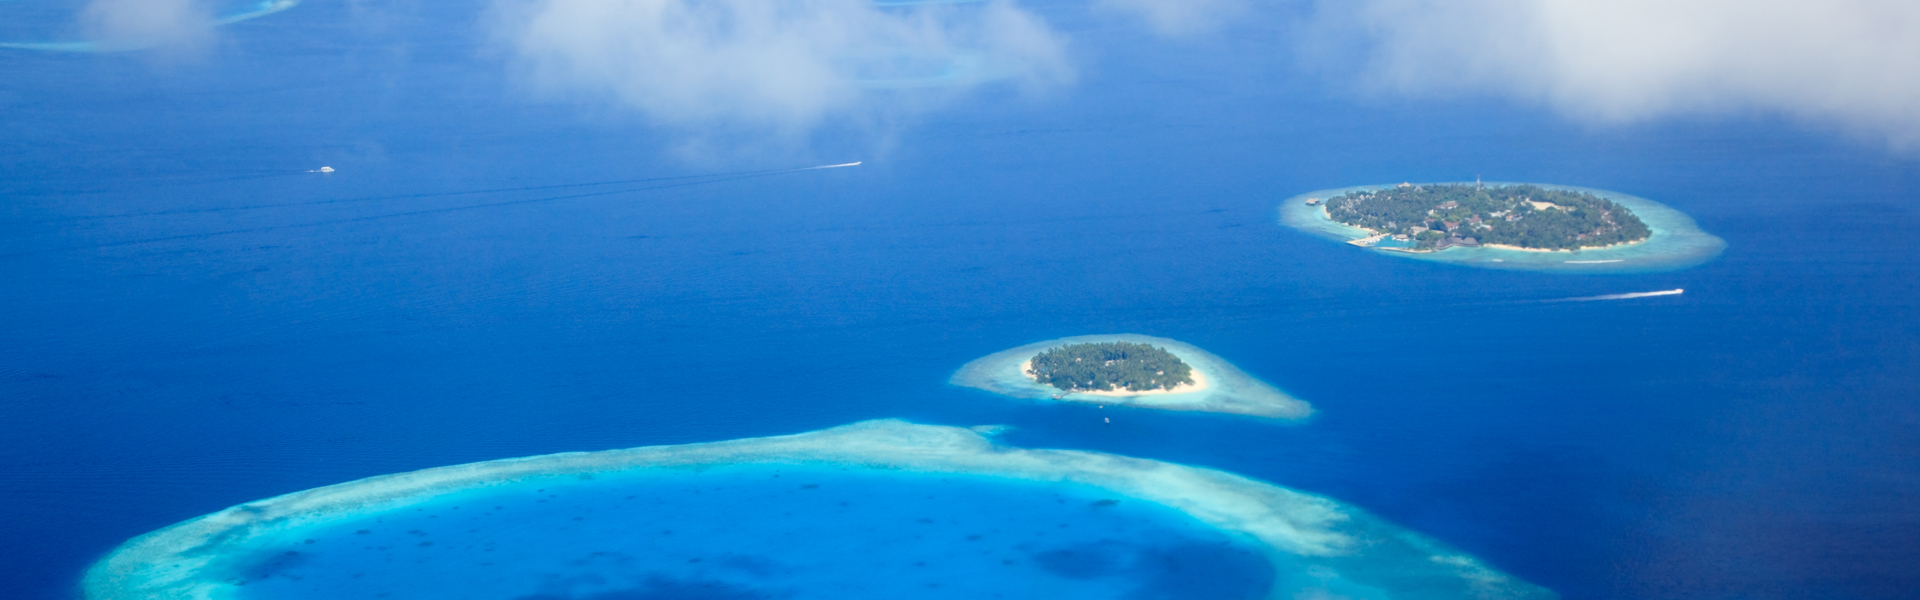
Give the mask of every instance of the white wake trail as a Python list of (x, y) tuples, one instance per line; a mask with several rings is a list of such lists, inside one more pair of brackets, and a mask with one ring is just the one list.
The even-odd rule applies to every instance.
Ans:
[(1615, 294), (1559, 299), (1546, 302), (1570, 302), (1616, 300), (1621, 300), (1651, 297), (1680, 295), (1685, 291), (1682, 289), (1632, 293)]
[(816, 170), (838, 168), (858, 166), (864, 163), (862, 160), (848, 163), (801, 168), (795, 170)]

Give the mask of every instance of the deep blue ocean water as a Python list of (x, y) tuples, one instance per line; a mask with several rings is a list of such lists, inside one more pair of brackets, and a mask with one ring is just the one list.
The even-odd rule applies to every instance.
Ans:
[[(1351, 503), (1571, 598), (1899, 598), (1920, 587), (1920, 322), (1916, 157), (1765, 117), (1678, 120), (1588, 129), (1534, 109), (1479, 99), (1422, 100), (1372, 96), (1295, 69), (1280, 32), (1249, 27), (1202, 41), (1158, 42), (1063, 3), (1039, 11), (1074, 37), (1080, 82), (1038, 98), (991, 86), (890, 130), (826, 129), (804, 145), (687, 156), (682, 135), (605, 106), (538, 99), (509, 78), (473, 26), (478, 7), (316, 1), (228, 29), (203, 55), (0, 53), (0, 450), (0, 589), (13, 599), (72, 599), (82, 569), (126, 538), (237, 503), (366, 476), (503, 457), (793, 433), (884, 416), (951, 425), (1013, 424), (1012, 445), (1091, 449), (1224, 469)], [(1376, 256), (1278, 226), (1275, 203), (1301, 191), (1374, 183), (1474, 177), (1615, 189), (1675, 206), (1729, 243), (1721, 259), (1683, 272), (1593, 277), (1477, 270)], [(1009, 347), (1064, 336), (1124, 331), (1195, 344), (1311, 403), (1319, 413), (1304, 424), (1018, 402), (944, 384), (964, 361)], [(480, 207), (578, 193), (571, 189), (448, 196), (438, 194), (852, 162), (862, 166), (602, 196)], [(1615, 302), (1542, 303), (1538, 300), (1679, 288), (1686, 295)]]

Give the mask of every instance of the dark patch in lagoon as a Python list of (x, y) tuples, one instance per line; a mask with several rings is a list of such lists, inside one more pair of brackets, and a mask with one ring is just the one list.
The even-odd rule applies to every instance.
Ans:
[(517, 597), (512, 600), (762, 600), (778, 598), (791, 594), (776, 594), (719, 581), (703, 580), (682, 580), (656, 576), (648, 579), (642, 586), (628, 589), (575, 595), (571, 593), (539, 593)]
[(291, 576), (288, 572), (304, 566), (313, 560), (312, 555), (293, 551), (288, 551), (278, 555), (264, 555), (259, 562), (246, 565), (234, 573), (234, 580), (242, 583), (263, 580), (275, 577), (287, 577), (299, 580), (299, 576)]
[(1128, 600), (1186, 600), (1195, 598), (1226, 599), (1246, 598), (1251, 599), (1264, 598), (1273, 585), (1276, 574), (1264, 557), (1243, 548), (1227, 545), (1184, 544), (1176, 546), (1153, 548), (1141, 554), (1134, 565), (1134, 570), (1150, 575), (1149, 579), (1127, 596)]
[(728, 554), (717, 559), (716, 563), (722, 566), (751, 575), (764, 578), (773, 575), (780, 567), (780, 563), (762, 555), (744, 555)]
[(1228, 545), (1181, 543), (1164, 546), (1144, 546), (1110, 539), (1091, 544), (1081, 544), (1031, 554), (1033, 561), (1051, 574), (1070, 579), (1122, 578), (1131, 581), (1133, 589), (1125, 597), (1130, 600), (1185, 600), (1203, 598), (1211, 600), (1258, 599), (1267, 597), (1276, 576), (1271, 564), (1257, 553)]
[(1034, 562), (1051, 574), (1072, 579), (1087, 579), (1111, 575), (1122, 570), (1127, 561), (1116, 543), (1108, 539), (1098, 543), (1079, 545), (1036, 553), (1031, 556)]

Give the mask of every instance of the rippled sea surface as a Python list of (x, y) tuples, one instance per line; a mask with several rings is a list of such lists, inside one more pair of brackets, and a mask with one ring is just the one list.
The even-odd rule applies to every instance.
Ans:
[[(1344, 90), (1296, 70), (1273, 32), (1245, 31), (1201, 43), (1149, 43), (1094, 19), (1081, 4), (1038, 5), (1085, 53), (1077, 85), (1034, 97), (991, 85), (885, 130), (823, 129), (805, 144), (710, 153), (615, 107), (539, 97), (513, 78), (477, 27), (477, 7), (317, 2), (224, 28), (216, 41), (187, 54), (0, 52), (0, 478), (0, 587), (8, 598), (69, 599), (85, 566), (129, 537), (242, 502), (378, 474), (505, 457), (794, 433), (880, 417), (949, 425), (1014, 424), (1008, 443), (1104, 451), (1221, 469), (1348, 502), (1571, 598), (1899, 598), (1920, 587), (1920, 414), (1912, 382), (1920, 381), (1920, 252), (1914, 159), (1783, 123), (1737, 119), (1589, 129), (1507, 104), (1466, 99), (1415, 102)], [(1278, 226), (1276, 203), (1304, 191), (1383, 182), (1464, 180), (1474, 176), (1620, 190), (1683, 210), (1729, 246), (1718, 260), (1676, 273), (1587, 277), (1470, 269), (1371, 254)], [(1317, 416), (1301, 424), (1016, 401), (945, 384), (963, 362), (1032, 341), (1099, 333), (1137, 333), (1187, 341), (1314, 405)], [(852, 162), (859, 167), (740, 179), (549, 187)], [(1683, 295), (1567, 304), (1547, 300), (1678, 288)], [(607, 188), (633, 193), (561, 198)]]

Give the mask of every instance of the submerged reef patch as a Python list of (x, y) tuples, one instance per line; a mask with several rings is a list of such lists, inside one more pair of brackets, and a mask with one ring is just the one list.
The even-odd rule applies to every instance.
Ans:
[[(1552, 598), (1553, 593), (1482, 566), (1477, 560), (1340, 503), (1219, 471), (1085, 451), (1027, 449), (999, 446), (970, 429), (881, 420), (794, 435), (698, 444), (559, 454), (467, 464), (371, 478), (252, 502), (187, 521), (131, 540), (91, 567), (82, 588), (91, 600), (182, 598), (209, 600), (248, 598), (245, 580), (233, 576), (232, 564), (252, 560), (250, 574), (268, 576), (303, 566), (302, 549), (323, 547), (314, 532), (408, 552), (426, 552), (440, 531), (383, 532), (357, 528), (361, 522), (400, 530), (405, 518), (452, 525), (455, 512), (496, 512), (502, 507), (470, 502), (498, 490), (521, 501), (558, 503), (627, 477), (766, 464), (813, 470), (786, 487), (804, 497), (825, 493), (813, 475), (825, 472), (906, 473), (958, 479), (1067, 484), (1090, 489), (1100, 501), (1061, 504), (1077, 510), (1108, 511), (1143, 505), (1162, 507), (1231, 541), (1230, 547), (1196, 547), (1177, 543), (1163, 548), (1128, 548), (1124, 543), (1035, 548), (1029, 560), (1067, 585), (1096, 581), (1141, 560), (1182, 562), (1224, 585), (1256, 584), (1258, 598)], [(718, 579), (688, 580), (648, 576), (634, 590), (701, 591), (724, 597), (761, 595)], [(675, 559), (717, 573), (747, 573), (779, 568), (769, 561), (747, 554)], [(627, 554), (587, 552), (575, 562), (623, 565), (635, 559)], [(572, 582), (556, 581), (548, 597), (579, 597)], [(574, 527), (592, 531), (595, 512), (571, 519)], [(919, 518), (900, 527), (936, 527), (935, 519)], [(917, 536), (892, 533), (897, 542), (916, 544)], [(694, 486), (679, 493), (711, 493), (715, 488)], [(662, 529), (647, 533), (667, 539), (676, 532)], [(468, 552), (495, 552), (491, 545)]]
[[(1652, 232), (1644, 241), (1601, 248), (1586, 248), (1575, 251), (1548, 251), (1486, 246), (1452, 246), (1437, 251), (1409, 252), (1411, 244), (1335, 221), (1325, 212), (1325, 201), (1350, 192), (1386, 189), (1394, 185), (1368, 185), (1310, 192), (1284, 200), (1279, 209), (1281, 224), (1328, 239), (1341, 241), (1373, 251), (1408, 258), (1486, 268), (1586, 274), (1670, 271), (1693, 267), (1714, 259), (1725, 249), (1725, 241), (1700, 229), (1690, 216), (1661, 203), (1623, 193), (1597, 189), (1537, 183), (1484, 182), (1488, 186), (1530, 185), (1548, 189), (1588, 193), (1629, 208)], [(1475, 185), (1470, 182), (1454, 185)]]
[[(1170, 339), (1132, 334), (1110, 334), (1071, 337), (1029, 344), (990, 355), (967, 363), (950, 378), (950, 383), (1023, 399), (1071, 401), (1170, 410), (1225, 413), (1284, 419), (1304, 419), (1312, 413), (1311, 404), (1292, 397), (1271, 385), (1254, 378), (1223, 359), (1194, 346)], [(1197, 380), (1205, 382), (1198, 389), (1168, 393), (1125, 395), (1067, 392), (1037, 381), (1025, 371), (1027, 361), (1042, 351), (1070, 344), (1100, 343), (1125, 342), (1147, 344), (1166, 350), (1191, 367)]]

